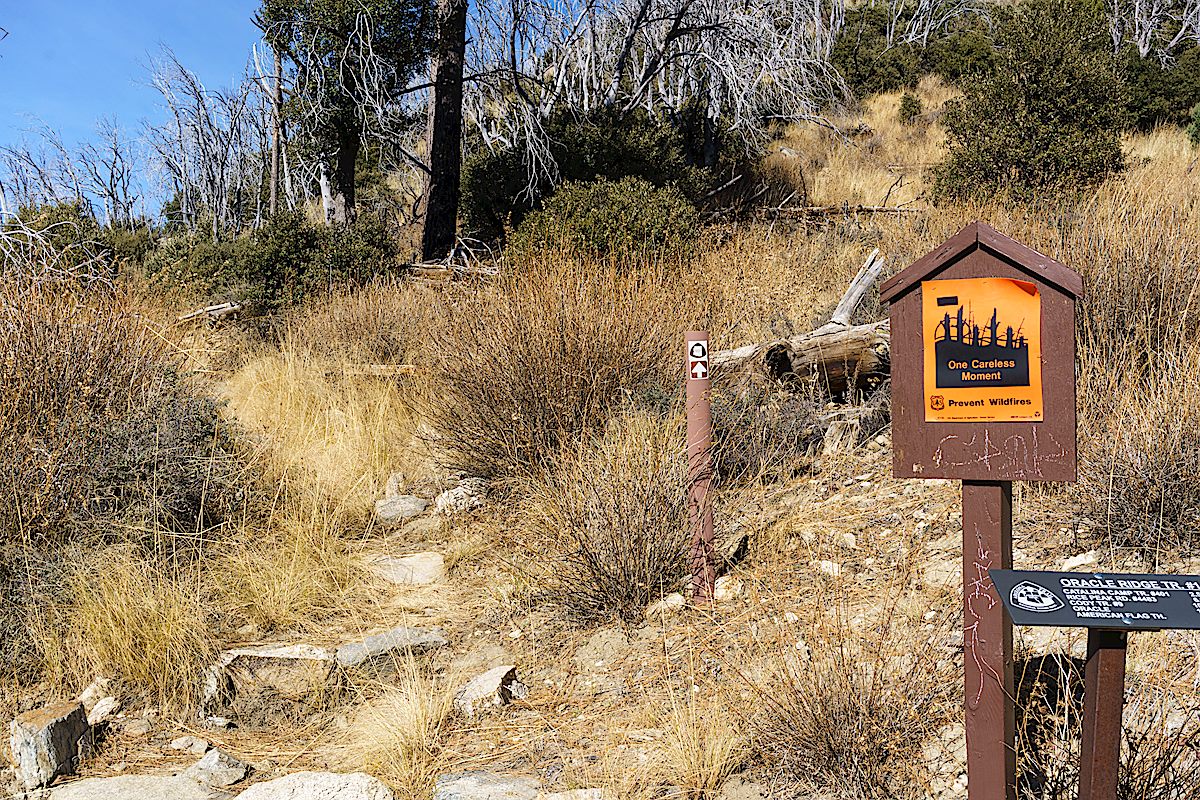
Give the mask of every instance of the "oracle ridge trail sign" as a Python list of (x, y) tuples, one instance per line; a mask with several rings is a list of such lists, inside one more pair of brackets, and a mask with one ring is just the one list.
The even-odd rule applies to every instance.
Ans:
[[(1012, 481), (1075, 481), (1076, 473), (1075, 303), (1082, 295), (1082, 279), (1072, 269), (976, 221), (881, 285), (880, 298), (890, 306), (893, 473), (898, 478), (939, 478), (962, 480), (964, 725), (966, 737), (969, 800), (1016, 800), (1015, 724), (1012, 623), (991, 580), (990, 571), (1012, 569)], [(1097, 648), (1099, 668), (1090, 670), (1111, 683), (1112, 646)], [(1107, 772), (1096, 785), (1110, 785)], [(1084, 762), (1089, 777), (1092, 761)]]

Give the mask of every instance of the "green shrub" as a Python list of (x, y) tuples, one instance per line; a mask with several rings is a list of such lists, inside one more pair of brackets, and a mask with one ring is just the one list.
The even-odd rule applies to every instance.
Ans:
[(1107, 29), (1099, 10), (1078, 0), (1027, 0), (1002, 24), (997, 35), (998, 62), (991, 73), (967, 80), (964, 98), (952, 103), (945, 118), (949, 142), (949, 155), (938, 171), (935, 193), (942, 197), (975, 197), (1003, 193), (1028, 199), (1049, 191), (1088, 187), (1125, 168), (1119, 136), (1126, 123), (1125, 88), (1110, 49), (1106, 49)]
[(1200, 103), (1193, 109), (1191, 122), (1187, 130), (1187, 134), (1193, 146), (1200, 147)]
[(906, 125), (912, 125), (923, 112), (923, 107), (920, 99), (911, 93), (905, 92), (901, 97), (898, 114), (899, 123)]
[[(561, 182), (581, 182), (637, 176), (658, 187), (674, 187), (690, 198), (696, 198), (712, 184), (709, 170), (697, 165), (703, 158), (702, 132), (694, 120), (695, 114), (685, 114), (678, 126), (639, 110), (620, 117), (613, 111), (603, 108), (582, 119), (560, 113), (546, 124)], [(464, 164), (462, 180), (464, 227), (471, 235), (488, 240), (501, 236), (507, 227), (517, 225), (546, 197), (553, 193), (554, 187), (546, 183), (531, 184), (521, 150), (508, 148), (493, 152), (481, 146)]]
[(188, 235), (165, 239), (146, 260), (146, 272), (157, 282), (207, 299), (238, 300), (250, 304), (255, 311), (267, 311), (295, 305), (310, 296), (361, 284), (394, 271), (397, 248), (381, 217), (362, 213), (350, 227), (327, 227), (310, 224), (301, 212), (282, 212), (250, 235), (214, 242), (204, 236)]
[(1138, 129), (1149, 130), (1160, 124), (1184, 126), (1190, 121), (1192, 108), (1200, 103), (1200, 43), (1183, 47), (1167, 65), (1154, 55), (1142, 59), (1135, 47), (1127, 46), (1122, 53), (1121, 64), (1129, 90), (1127, 106), (1132, 122)]
[(630, 177), (614, 182), (605, 180), (566, 185), (553, 195), (542, 210), (530, 214), (515, 231), (510, 246), (512, 253), (521, 257), (551, 250), (586, 259), (602, 259), (625, 264), (638, 260), (653, 260), (685, 256), (695, 245), (700, 224), (696, 209), (678, 189), (657, 188), (643, 179)]

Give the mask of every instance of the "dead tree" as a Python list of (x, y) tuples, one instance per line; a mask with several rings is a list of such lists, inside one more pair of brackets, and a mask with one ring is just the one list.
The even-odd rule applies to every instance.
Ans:
[(850, 395), (885, 379), (890, 371), (890, 337), (888, 320), (852, 326), (851, 318), (876, 281), (886, 263), (876, 249), (870, 255), (839, 302), (828, 323), (806, 334), (714, 353), (712, 360), (713, 369), (728, 383), (747, 386), (798, 380), (817, 381), (833, 395)]

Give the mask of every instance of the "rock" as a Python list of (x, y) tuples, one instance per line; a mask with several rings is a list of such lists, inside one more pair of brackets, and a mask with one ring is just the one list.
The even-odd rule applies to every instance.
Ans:
[(647, 609), (646, 615), (649, 620), (664, 619), (682, 611), (687, 608), (687, 602), (685, 597), (680, 593), (672, 593), (650, 605)]
[(513, 698), (522, 699), (528, 696), (528, 687), (519, 681), (515, 665), (502, 665), (489, 670), (473, 679), (458, 691), (454, 699), (455, 708), (470, 718), (489, 707), (499, 707), (509, 704)]
[(394, 800), (394, 794), (382, 782), (364, 773), (343, 774), (323, 772), (298, 772), (273, 780), (253, 785), (238, 795), (239, 800)]
[(305, 644), (239, 648), (227, 651), (206, 672), (201, 702), (201, 712), (207, 716), (214, 708), (227, 705), (240, 695), (266, 693), (289, 700), (302, 701), (322, 693), (331, 682), (336, 664), (334, 654), (325, 649)]
[(578, 649), (575, 655), (575, 660), (583, 672), (590, 673), (606, 671), (612, 663), (628, 645), (628, 638), (620, 628), (604, 628), (596, 631), (583, 646)]
[(88, 711), (87, 718), (89, 725), (96, 726), (107, 722), (114, 717), (120, 706), (119, 702), (114, 696), (109, 696), (100, 700)]
[(225, 787), (230, 786), (244, 779), (248, 773), (249, 769), (247, 765), (218, 749), (210, 750), (195, 764), (182, 773), (182, 776), (208, 786), (217, 787)]
[(368, 563), (368, 568), (379, 577), (391, 583), (399, 585), (429, 585), (443, 580), (446, 574), (444, 556), (436, 552), (425, 552), (404, 556), (374, 556)]
[(477, 771), (472, 771), (441, 776), (436, 781), (432, 800), (536, 800), (540, 790), (540, 782), (534, 778), (519, 776), (507, 776)]
[(176, 739), (169, 743), (169, 748), (174, 750), (191, 753), (197, 755), (203, 755), (208, 752), (210, 746), (208, 742), (198, 737), (188, 735)]
[(857, 539), (855, 534), (846, 532), (839, 535), (836, 540), (839, 545), (850, 550), (855, 550), (858, 548)]
[(386, 483), (385, 494), (385, 498), (392, 498), (400, 496), (404, 494), (403, 488), (407, 482), (406, 477), (403, 473), (395, 472), (390, 475)]
[(397, 524), (424, 513), (430, 504), (428, 500), (412, 495), (397, 495), (383, 498), (375, 503), (375, 516), (381, 522), (388, 524)]
[(152, 723), (146, 719), (130, 719), (122, 722), (119, 727), (120, 730), (123, 734), (135, 737), (143, 737), (148, 735), (152, 729)]
[(839, 563), (827, 560), (821, 560), (813, 563), (813, 566), (820, 572), (832, 577), (839, 577), (841, 574), (841, 566)]
[(1067, 559), (1063, 562), (1060, 571), (1068, 572), (1083, 568), (1096, 566), (1098, 562), (1097, 552), (1092, 550)]
[(111, 682), (107, 679), (102, 677), (98, 677), (81, 693), (77, 699), (84, 705), (86, 711), (90, 712), (93, 707), (101, 700), (108, 696), (108, 688)]
[(400, 626), (389, 631), (366, 637), (362, 642), (343, 644), (336, 649), (336, 662), (343, 666), (357, 666), (376, 656), (400, 653), (409, 653), (416, 654), (447, 645), (448, 641), (439, 628), (425, 629)]
[(106, 778), (94, 778), (73, 782), (53, 789), (48, 800), (217, 800), (229, 797), (228, 793), (218, 791), (181, 776), (170, 777), (160, 776), (119, 776)]
[(726, 575), (717, 579), (714, 584), (713, 599), (717, 602), (727, 602), (735, 599), (741, 596), (743, 592), (743, 587), (741, 581), (734, 576)]
[(451, 515), (465, 512), (483, 505), (488, 491), (488, 485), (485, 480), (477, 478), (468, 478), (461, 481), (458, 486), (442, 493), (435, 499), (435, 509), (438, 514)]
[(584, 789), (577, 789), (560, 792), (540, 792), (537, 797), (537, 800), (611, 800), (611, 794), (604, 789), (594, 788), (588, 788)]
[(49, 784), (55, 777), (73, 773), (81, 756), (85, 755), (91, 744), (91, 734), (83, 704), (79, 702), (66, 702), (21, 714), (10, 724), (10, 747), (13, 760), (17, 766), (20, 778), (27, 788), (31, 790)]

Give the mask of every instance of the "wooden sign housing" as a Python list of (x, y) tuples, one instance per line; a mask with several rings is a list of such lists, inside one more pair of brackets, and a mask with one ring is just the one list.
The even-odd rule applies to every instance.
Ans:
[(881, 300), (890, 303), (892, 378), (893, 469), (895, 477), (960, 479), (970, 481), (1072, 481), (1076, 480), (1075, 305), (1083, 290), (1081, 277), (1068, 267), (999, 233), (987, 224), (975, 221), (881, 286)]

